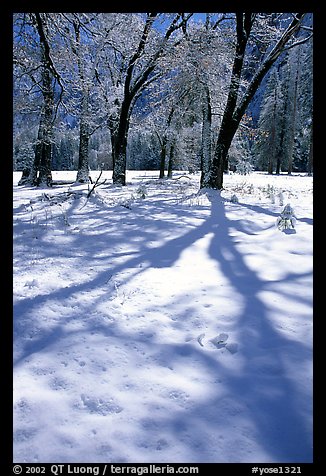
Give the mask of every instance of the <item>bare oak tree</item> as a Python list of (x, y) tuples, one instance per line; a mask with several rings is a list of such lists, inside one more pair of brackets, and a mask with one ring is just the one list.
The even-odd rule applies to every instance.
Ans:
[(232, 141), (239, 126), (241, 120), (247, 108), (266, 74), (279, 57), (286, 49), (302, 43), (307, 40), (296, 40), (296, 35), (302, 25), (305, 13), (295, 13), (291, 22), (288, 26), (281, 34), (279, 38), (261, 63), (258, 67), (241, 98), (240, 97), (239, 88), (241, 77), (243, 71), (246, 48), (250, 37), (257, 14), (248, 12), (244, 13), (237, 12), (236, 15), (236, 45), (235, 49), (232, 73), (228, 96), (223, 115), (221, 126), (219, 131), (215, 150), (210, 169), (209, 187), (215, 189), (221, 189), (223, 186), (223, 175), (229, 149)]

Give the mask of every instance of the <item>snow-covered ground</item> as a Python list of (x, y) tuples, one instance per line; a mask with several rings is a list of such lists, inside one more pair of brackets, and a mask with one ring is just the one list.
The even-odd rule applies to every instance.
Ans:
[[(176, 174), (174, 180), (157, 180), (157, 172), (129, 172), (127, 187), (112, 186), (110, 172), (103, 172), (107, 180), (86, 201), (87, 185), (63, 184), (47, 189), (16, 186), (21, 174), (14, 175), (14, 462), (116, 462), (150, 463), (234, 462), (312, 462), (312, 178), (305, 176), (271, 176), (261, 173), (225, 176), (223, 192), (204, 191), (198, 195), (199, 175), (183, 176)], [(294, 206), (297, 219), (295, 230), (280, 231), (274, 224), (287, 202)], [(75, 180), (75, 172), (54, 172), (54, 179)]]

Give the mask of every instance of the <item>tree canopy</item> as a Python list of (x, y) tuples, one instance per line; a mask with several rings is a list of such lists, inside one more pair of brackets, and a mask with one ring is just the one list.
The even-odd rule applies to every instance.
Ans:
[(223, 174), (230, 169), (241, 171), (254, 168), (276, 173), (311, 170), (312, 112), (312, 13), (237, 13), (15, 13), (13, 17), (14, 107), (14, 170), (27, 170), (22, 183), (51, 185), (51, 169), (68, 169), (77, 170), (76, 181), (88, 181), (89, 169), (112, 169), (113, 183), (125, 185), (127, 167), (160, 169), (159, 177), (164, 177), (168, 168), (170, 177), (174, 168), (202, 171), (201, 186), (221, 189), (223, 185)]

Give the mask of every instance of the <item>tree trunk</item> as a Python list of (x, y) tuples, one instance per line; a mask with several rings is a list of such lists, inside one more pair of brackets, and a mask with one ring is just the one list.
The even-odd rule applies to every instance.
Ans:
[(54, 101), (54, 91), (52, 85), (52, 76), (49, 70), (45, 69), (43, 82), (44, 108), (44, 122), (42, 146), (42, 153), (41, 157), (38, 181), (38, 186), (39, 184), (50, 186), (52, 185), (52, 174), (51, 170), (52, 156), (53, 130)]
[(130, 122), (130, 117), (132, 109), (131, 103), (133, 98), (125, 93), (125, 97), (123, 102), (121, 106), (121, 110), (117, 129), (114, 131), (112, 156), (113, 158), (113, 176), (112, 174), (113, 183), (120, 185), (126, 185), (126, 176), (127, 154), (127, 139), (129, 130)]
[(217, 143), (216, 147), (213, 162), (211, 168), (210, 182), (209, 183), (210, 188), (221, 190), (223, 187), (223, 178), (224, 166), (227, 156), (230, 145), (227, 143), (223, 143), (221, 138)]
[(32, 165), (29, 176), (23, 183), (39, 186), (39, 185), (48, 186), (52, 186), (52, 177), (51, 166), (52, 158), (53, 126), (54, 100), (54, 94), (52, 84), (52, 78), (51, 74), (44, 64), (42, 72), (42, 90), (44, 101), (40, 117), (40, 120), (33, 164)]
[(160, 179), (164, 178), (165, 174), (166, 158), (168, 139), (168, 133), (172, 120), (175, 111), (175, 107), (172, 107), (169, 113), (166, 126), (166, 130), (163, 137), (163, 141), (159, 139), (161, 146), (161, 152), (160, 169), (160, 173), (159, 177)]
[(169, 161), (168, 164), (168, 172), (167, 176), (170, 180), (172, 177), (173, 173), (174, 159), (175, 143), (173, 142), (170, 147)]
[(238, 105), (237, 104), (238, 94), (245, 51), (247, 42), (251, 31), (254, 15), (247, 13), (237, 13), (237, 42), (228, 97), (224, 113), (211, 168), (210, 187), (220, 189), (223, 187), (223, 171), (229, 148), (242, 118), (246, 110), (258, 88), (262, 80), (283, 51), (286, 44), (297, 32), (306, 13), (300, 13), (296, 14), (292, 22), (287, 28), (279, 40), (253, 77), (248, 86), (246, 91)]
[(127, 141), (125, 140), (115, 142), (115, 148), (113, 156), (114, 158), (113, 173), (112, 178), (114, 184), (122, 185), (126, 185), (126, 161)]
[(23, 180), (23, 177), (19, 183), (19, 185), (22, 184), (26, 183), (32, 185), (37, 185), (38, 173), (41, 160), (42, 152), (42, 135), (44, 126), (43, 125), (43, 110), (41, 113), (37, 139), (35, 147), (34, 160), (30, 170), (29, 176)]
[(280, 140), (279, 145), (276, 156), (276, 175), (279, 175), (281, 171), (281, 166), (282, 152), (284, 140), (284, 134), (285, 136), (284, 127), (284, 123), (283, 126), (281, 130)]
[(26, 184), (29, 178), (30, 174), (30, 168), (27, 168), (25, 167), (22, 172), (22, 176), (18, 183), (18, 185), (21, 185)]
[(44, 141), (43, 144), (42, 156), (40, 166), (39, 172), (39, 176), (37, 181), (37, 185), (50, 186), (52, 186), (52, 174), (51, 170), (52, 154), (52, 141), (50, 140), (48, 141)]
[(212, 131), (211, 129), (212, 125), (212, 115), (211, 108), (210, 93), (207, 85), (205, 88), (205, 94), (203, 104), (203, 118), (202, 135), (201, 158), (201, 171), (200, 188), (204, 188), (209, 187), (210, 183), (211, 163), (212, 158), (211, 155)]
[(285, 133), (284, 128), (284, 123), (281, 131), (280, 142), (276, 159), (276, 175), (279, 175), (281, 171), (282, 156), (282, 152), (284, 140)]
[[(89, 183), (89, 141), (90, 137), (89, 128), (88, 116), (89, 108), (89, 92), (87, 88), (83, 85), (81, 112), (80, 119), (79, 142), (79, 152), (78, 169), (77, 173), (76, 182), (83, 183)], [(83, 83), (83, 76), (82, 78), (81, 78)]]
[(272, 154), (270, 154), (268, 160), (268, 174), (271, 175), (273, 174), (274, 165), (273, 162), (273, 158)]
[(110, 134), (111, 146), (112, 166), (114, 171), (115, 161), (115, 152), (116, 148), (115, 144), (116, 134), (116, 121), (111, 115), (108, 120), (108, 126)]
[(167, 147), (167, 139), (166, 135), (163, 139), (161, 146), (160, 163), (160, 169), (159, 178), (162, 179), (164, 178), (165, 174), (166, 157)]
[(89, 141), (90, 135), (89, 137), (88, 127), (87, 123), (81, 123), (80, 128), (79, 151), (78, 169), (77, 173), (76, 182), (81, 183), (89, 183), (89, 165), (88, 161), (89, 157)]
[(159, 13), (148, 13), (143, 32), (136, 50), (129, 61), (124, 82), (124, 96), (119, 115), (119, 124), (117, 133), (114, 142), (114, 147), (113, 156), (114, 160), (113, 173), (113, 183), (124, 185), (126, 184), (126, 163), (127, 139), (131, 114), (134, 104), (147, 84), (154, 80), (155, 76), (150, 77), (155, 69), (167, 43), (173, 32), (185, 25), (187, 20), (193, 14), (188, 14), (187, 18), (183, 18), (181, 22), (178, 22), (182, 14), (177, 14), (171, 23), (157, 49), (150, 54), (150, 59), (145, 59), (142, 65), (140, 60), (142, 59), (146, 46), (150, 40), (150, 35), (154, 21), (155, 21)]
[(236, 107), (245, 52), (246, 47), (252, 26), (254, 16), (249, 13), (236, 13), (237, 40), (228, 96), (217, 141), (215, 152), (212, 163), (209, 186), (215, 189), (221, 189), (223, 185), (223, 175), (230, 145), (239, 125), (242, 116), (235, 120), (233, 116)]
[(209, 184), (210, 188), (217, 189), (219, 190), (223, 188), (223, 176), (226, 164), (227, 164), (228, 156), (229, 151), (232, 140), (237, 130), (238, 126), (238, 122), (233, 120), (231, 118), (227, 118), (224, 125), (222, 124), (219, 134), (212, 163), (211, 169), (210, 180)]

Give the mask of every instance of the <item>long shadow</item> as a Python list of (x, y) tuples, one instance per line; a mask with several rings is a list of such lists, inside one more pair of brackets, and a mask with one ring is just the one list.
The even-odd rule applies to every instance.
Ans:
[(297, 217), (297, 221), (305, 223), (312, 226), (313, 224), (313, 219), (309, 218), (303, 218)]
[[(259, 433), (259, 439), (266, 449), (279, 461), (312, 462), (312, 432), (304, 419), (304, 412), (312, 416), (311, 394), (308, 398), (301, 394), (299, 385), (295, 385), (285, 366), (291, 356), (296, 359), (295, 370), (299, 370), (303, 363), (312, 359), (312, 354), (302, 343), (290, 341), (277, 331), (269, 319), (268, 310), (260, 295), (261, 291), (268, 289), (268, 283), (258, 278), (256, 272), (248, 267), (230, 237), (230, 227), (233, 227), (232, 220), (227, 219), (223, 201), (220, 197), (211, 201), (211, 219), (220, 225), (214, 234), (209, 248), (210, 256), (218, 262), (223, 275), (227, 277), (244, 304), (242, 313), (238, 318), (237, 326), (242, 337), (242, 353), (245, 358), (245, 366), (241, 377), (235, 378), (231, 377), (227, 378), (231, 394), (241, 394), (243, 400), (247, 402), (249, 411)], [(260, 363), (264, 360), (265, 369)]]
[[(141, 237), (138, 250), (133, 251), (133, 256), (129, 259), (120, 264), (111, 266), (108, 270), (98, 273), (95, 278), (68, 288), (59, 288), (51, 293), (30, 298), (23, 299), (15, 305), (15, 311), (18, 316), (21, 311), (43, 303), (49, 299), (66, 299), (73, 294), (107, 284), (109, 278), (125, 270), (133, 270), (127, 278), (126, 282), (149, 268), (171, 268), (179, 258), (182, 252), (208, 233), (213, 233), (218, 241), (220, 236), (224, 240), (228, 235), (223, 227), (225, 223), (225, 212), (221, 216), (216, 206), (212, 206), (211, 215), (198, 226), (192, 226), (189, 231), (156, 247), (149, 247), (146, 243), (159, 234), (162, 229), (162, 223), (153, 226), (151, 217), (158, 212), (155, 204), (143, 211), (143, 216), (135, 216), (122, 210), (116, 224), (112, 224), (112, 232), (109, 237), (113, 248), (116, 244), (115, 235), (119, 232), (118, 241), (121, 236), (121, 225), (118, 220), (133, 222), (139, 226), (139, 230), (124, 228), (125, 234), (124, 241), (128, 242), (133, 235)], [(96, 227), (96, 241), (93, 235), (81, 237), (75, 234), (73, 244), (68, 252), (71, 253), (71, 249), (83, 249), (84, 253), (82, 259), (91, 263), (94, 258), (93, 254), (99, 250), (100, 245), (105, 246), (108, 230), (104, 228), (102, 238)], [(177, 210), (173, 207), (176, 219), (181, 218), (186, 211), (181, 207)], [(52, 249), (52, 256), (60, 256), (63, 252), (62, 248), (55, 249), (55, 245)], [(241, 231), (241, 226), (238, 221), (234, 221), (231, 226)], [(222, 255), (214, 257), (215, 260), (227, 263)], [(49, 245), (45, 245), (47, 254)], [(258, 211), (265, 212), (264, 208)], [(224, 237), (220, 235), (223, 231)]]
[[(238, 251), (230, 235), (230, 228), (241, 230), (241, 224), (227, 219), (223, 200), (218, 195), (216, 199), (211, 199), (211, 215), (199, 225), (191, 227), (187, 232), (154, 248), (149, 248), (144, 238), (144, 228), (141, 243), (137, 252), (122, 263), (100, 272), (93, 278), (70, 288), (60, 288), (49, 294), (24, 299), (15, 305), (15, 314), (19, 316), (50, 299), (64, 300), (79, 292), (95, 289), (107, 283), (110, 276), (117, 274), (125, 270), (130, 270), (126, 282), (150, 268), (159, 268), (172, 267), (180, 257), (182, 252), (208, 233), (212, 234), (209, 250), (210, 257), (215, 261), (243, 301), (243, 309), (236, 323), (241, 335), (241, 352), (245, 363), (240, 377), (230, 374), (219, 364), (217, 371), (221, 373), (230, 396), (239, 396), (247, 407), (250, 418), (255, 425), (260, 443), (271, 456), (273, 462), (308, 462), (312, 460), (311, 428), (305, 424), (305, 414), (311, 414), (311, 403), (294, 383), (286, 367), (289, 355), (297, 360), (297, 367), (311, 359), (311, 355), (303, 344), (290, 341), (277, 332), (269, 320), (267, 307), (260, 297), (260, 292), (268, 288), (268, 283), (258, 278), (257, 274), (246, 265), (242, 255)], [(219, 423), (218, 413), (209, 416), (202, 405), (187, 413), (173, 414), (165, 418), (165, 423), (170, 425), (172, 431), (177, 433), (184, 427), (186, 418), (194, 427), (194, 439), (198, 460), (202, 459), (203, 442), (196, 438), (195, 427), (204, 424), (209, 428)], [(35, 350), (40, 351), (62, 337), (62, 330), (57, 329), (27, 347), (19, 362)], [(151, 213), (158, 213), (154, 208), (146, 207), (143, 226), (149, 226), (154, 236), (160, 229), (159, 223), (154, 229), (150, 219)], [(203, 363), (208, 372), (212, 372), (217, 363), (208, 356), (203, 357), (203, 352), (192, 350)], [(167, 346), (166, 355), (174, 356), (183, 352), (189, 353), (189, 348), (185, 345), (181, 347)], [(75, 237), (75, 246), (91, 244), (95, 236), (89, 236), (86, 240)], [(139, 223), (139, 216), (134, 217), (126, 212), (123, 216), (131, 222)], [(209, 407), (215, 406), (218, 412), (219, 399), (210, 398)], [(181, 206), (175, 215), (181, 219), (183, 210)], [(119, 227), (118, 219), (112, 230), (113, 234)], [(91, 253), (87, 256), (91, 264), (93, 258)]]
[[(203, 368), (207, 375), (219, 375), (230, 399), (240, 399), (245, 412), (242, 417), (247, 418), (249, 424), (254, 424), (258, 443), (266, 453), (262, 462), (312, 462), (312, 429), (309, 422), (312, 416), (312, 399), (311, 393), (307, 396), (304, 389), (290, 372), (298, 373), (312, 357), (310, 346), (305, 343), (291, 340), (277, 331), (269, 319), (269, 309), (260, 296), (261, 291), (268, 289), (269, 282), (258, 278), (257, 273), (246, 265), (243, 256), (237, 249), (230, 235), (230, 228), (235, 228), (232, 220), (227, 219), (223, 200), (219, 198), (211, 201), (211, 215), (196, 233), (188, 234), (187, 247), (195, 240), (207, 233), (213, 234), (209, 249), (210, 256), (216, 262), (235, 290), (235, 295), (243, 300), (243, 310), (236, 318), (235, 327), (239, 330), (241, 355), (244, 363), (240, 375), (236, 375), (225, 368), (208, 354), (204, 354), (202, 349), (191, 348), (185, 344), (181, 345), (167, 345), (158, 352), (165, 366), (173, 366), (177, 356), (187, 357), (191, 355), (202, 362)], [(221, 407), (227, 410), (222, 398), (208, 396), (206, 401), (190, 410), (174, 412), (167, 418), (158, 418), (160, 427), (168, 426), (173, 434), (182, 439), (192, 429), (192, 441), (187, 443), (192, 447), (193, 461), (205, 462), (205, 457), (212, 459), (212, 455), (206, 451), (205, 441), (218, 432), (221, 425), (227, 425), (227, 421), (223, 420)], [(178, 250), (171, 254), (162, 263), (172, 263)], [(224, 456), (217, 451), (215, 461), (222, 461)], [(236, 440), (238, 429), (230, 417)], [(295, 278), (292, 272), (288, 279)], [(183, 316), (176, 318), (182, 322)], [(228, 460), (233, 461), (230, 454)], [(298, 272), (296, 277), (302, 277)], [(251, 461), (248, 455), (246, 461)]]
[[(142, 210), (135, 214), (124, 209), (116, 209), (119, 213), (114, 223), (109, 224), (109, 228), (103, 226), (102, 222), (93, 230), (96, 235), (96, 240), (93, 234), (71, 235), (71, 244), (68, 249), (54, 243), (49, 250), (49, 244), (43, 241), (44, 236), (41, 232), (37, 244), (41, 254), (41, 258), (75, 256), (77, 250), (82, 250), (81, 263), (81, 277), (84, 277), (83, 271), (94, 265), (97, 259), (93, 256), (103, 249), (107, 253), (100, 259), (109, 264), (104, 271), (97, 272), (94, 277), (85, 280), (69, 287), (62, 286), (50, 292), (21, 299), (14, 305), (14, 330), (16, 337), (26, 332), (31, 324), (28, 316), (33, 315), (33, 309), (45, 306), (52, 300), (66, 301), (73, 296), (77, 298), (79, 293), (88, 292), (104, 286), (107, 300), (116, 289), (111, 285), (111, 291), (108, 285), (110, 278), (128, 269), (128, 276), (124, 277), (124, 285), (133, 278), (150, 268), (159, 268), (172, 266), (185, 248), (205, 234), (205, 226), (192, 226), (189, 232), (165, 243), (161, 246), (150, 248), (148, 242), (158, 237), (166, 225), (165, 220), (152, 220), (153, 215), (159, 215), (162, 204), (154, 202), (151, 206), (145, 204)], [(41, 350), (62, 336), (56, 329), (25, 345), (24, 351), (16, 363), (20, 362), (33, 352), (33, 348)], [(120, 264), (111, 263), (111, 259), (116, 257), (113, 251), (117, 244), (128, 244), (129, 240), (135, 236), (139, 238), (138, 243), (133, 251), (121, 254), (127, 258)], [(171, 206), (171, 211), (179, 222), (178, 225), (181, 231), (184, 215), (193, 216), (193, 210), (186, 210), (181, 207)], [(26, 240), (27, 233), (15, 239), (16, 244), (23, 244)], [(77, 205), (77, 201), (73, 201), (68, 215), (73, 215), (74, 209)], [(32, 225), (28, 222), (23, 225), (26, 232)], [(85, 220), (94, 212), (84, 211)], [(103, 298), (99, 297), (93, 301), (93, 306)], [(172, 221), (168, 230), (177, 227)], [(76, 266), (78, 266), (78, 255), (77, 260)]]
[[(183, 346), (167, 345), (160, 355), (166, 366), (172, 366), (177, 355), (193, 356), (202, 361), (205, 373), (220, 376), (230, 399), (240, 399), (245, 411), (244, 418), (254, 425), (258, 442), (268, 456), (261, 462), (312, 462), (312, 429), (309, 422), (312, 416), (312, 394), (305, 395), (305, 390), (290, 372), (299, 373), (313, 357), (309, 345), (304, 342), (290, 340), (276, 330), (269, 318), (269, 309), (260, 296), (261, 291), (268, 289), (269, 282), (258, 278), (257, 274), (245, 264), (243, 255), (239, 253), (230, 235), (230, 229), (235, 227), (235, 223), (227, 218), (223, 201), (220, 197), (211, 201), (211, 215), (197, 232), (188, 235), (187, 245), (207, 233), (213, 234), (209, 249), (210, 257), (216, 261), (222, 272), (234, 288), (236, 298), (243, 300), (243, 310), (236, 318), (235, 326), (239, 333), (241, 354), (244, 364), (240, 375), (235, 375), (220, 364), (208, 354), (204, 355), (202, 350)], [(168, 425), (173, 433), (182, 438), (191, 427), (193, 437), (190, 443), (194, 457), (193, 461), (205, 462), (206, 450), (204, 440), (213, 436), (223, 424), (228, 424), (221, 416), (222, 399), (210, 396), (200, 405), (187, 411), (180, 411), (160, 421), (162, 428)], [(219, 454), (217, 449), (216, 461), (220, 461), (226, 456)], [(295, 278), (292, 272), (284, 281)], [(235, 439), (238, 427), (234, 426)], [(183, 315), (176, 319), (182, 321)], [(296, 277), (302, 277), (298, 272)], [(246, 461), (250, 461), (248, 455)]]
[[(23, 311), (42, 304), (51, 299), (67, 299), (73, 294), (106, 285), (111, 276), (116, 275), (125, 270), (132, 270), (125, 279), (126, 283), (149, 268), (158, 268), (171, 267), (178, 259), (183, 250), (206, 234), (207, 224), (205, 220), (198, 226), (193, 225), (187, 233), (181, 233), (177, 238), (167, 241), (162, 246), (150, 247), (147, 243), (159, 237), (166, 224), (164, 219), (152, 221), (153, 215), (159, 215), (160, 211), (159, 205), (146, 205), (143, 210), (138, 210), (136, 215), (124, 210), (119, 210), (119, 216), (114, 223), (110, 224), (111, 229), (104, 228), (103, 233), (99, 233), (99, 228), (104, 227), (103, 223), (96, 227), (96, 241), (93, 235), (75, 235), (71, 237), (73, 241), (69, 247), (68, 254), (74, 253), (72, 250), (83, 250), (83, 267), (87, 269), (87, 260), (91, 266), (95, 255), (102, 248), (107, 250), (107, 258), (110, 258), (110, 247), (108, 250), (108, 240), (113, 249), (118, 244), (128, 244), (131, 239), (136, 236), (140, 239), (133, 252), (133, 256), (120, 264), (110, 264), (106, 270), (98, 273), (94, 278), (69, 288), (63, 287), (50, 293), (20, 300), (14, 307), (15, 314), (20, 315)], [(171, 209), (181, 231), (184, 215), (194, 216), (193, 211), (171, 205)], [(54, 245), (51, 249), (50, 256), (63, 256), (63, 249)], [(49, 256), (48, 244), (44, 244), (44, 256)], [(173, 230), (177, 227), (172, 221), (169, 229)], [(135, 230), (131, 225), (133, 223), (139, 227)], [(16, 240), (23, 242), (25, 238), (21, 237)], [(40, 247), (43, 239), (39, 239)], [(124, 222), (129, 223), (124, 227)]]

